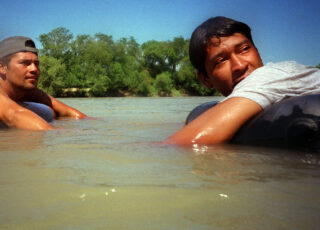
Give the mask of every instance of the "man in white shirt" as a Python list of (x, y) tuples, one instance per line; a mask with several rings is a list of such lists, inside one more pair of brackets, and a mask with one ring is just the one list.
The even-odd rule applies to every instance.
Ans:
[(269, 106), (287, 97), (311, 94), (320, 93), (320, 70), (316, 68), (301, 65), (295, 62), (272, 63), (264, 66), (259, 53), (253, 42), (251, 35), (251, 30), (246, 24), (224, 17), (216, 17), (209, 19), (200, 25), (193, 33), (190, 42), (189, 53), (191, 62), (197, 70), (198, 78), (209, 88), (214, 87), (226, 97), (223, 101), (205, 112), (198, 117), (179, 131), (168, 138), (167, 143), (182, 145), (205, 144), (215, 144), (227, 142), (231, 139), (243, 124)]

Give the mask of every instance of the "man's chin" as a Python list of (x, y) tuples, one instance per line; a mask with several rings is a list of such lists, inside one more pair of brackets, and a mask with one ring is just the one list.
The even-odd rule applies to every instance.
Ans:
[(37, 88), (37, 84), (33, 85), (34, 84), (30, 85), (30, 84), (22, 88), (26, 91), (32, 91), (36, 89)]

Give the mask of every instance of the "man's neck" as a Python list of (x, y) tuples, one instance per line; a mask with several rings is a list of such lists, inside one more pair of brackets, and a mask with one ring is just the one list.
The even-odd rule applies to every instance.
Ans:
[(18, 101), (25, 96), (26, 92), (23, 91), (18, 88), (11, 85), (6, 84), (6, 82), (5, 82), (0, 79), (0, 87), (1, 91), (5, 93), (10, 99), (17, 102)]

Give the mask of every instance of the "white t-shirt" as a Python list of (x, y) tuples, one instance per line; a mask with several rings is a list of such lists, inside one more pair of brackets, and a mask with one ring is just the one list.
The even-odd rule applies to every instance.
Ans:
[(283, 98), (313, 94), (320, 94), (320, 69), (310, 66), (305, 66), (293, 61), (286, 61), (288, 62), (273, 63), (269, 63), (255, 70), (235, 87), (232, 93), (223, 100), (234, 97), (242, 97), (250, 99), (256, 102), (264, 109), (275, 103), (285, 99)]

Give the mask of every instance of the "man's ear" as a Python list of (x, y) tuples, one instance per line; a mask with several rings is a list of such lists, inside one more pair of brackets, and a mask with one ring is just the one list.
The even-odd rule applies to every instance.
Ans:
[(4, 64), (0, 62), (0, 75), (6, 75), (8, 70), (7, 67), (7, 65), (4, 65)]
[(208, 88), (212, 88), (213, 87), (210, 81), (208, 81), (208, 78), (203, 74), (198, 72), (197, 75), (197, 76), (202, 83)]

